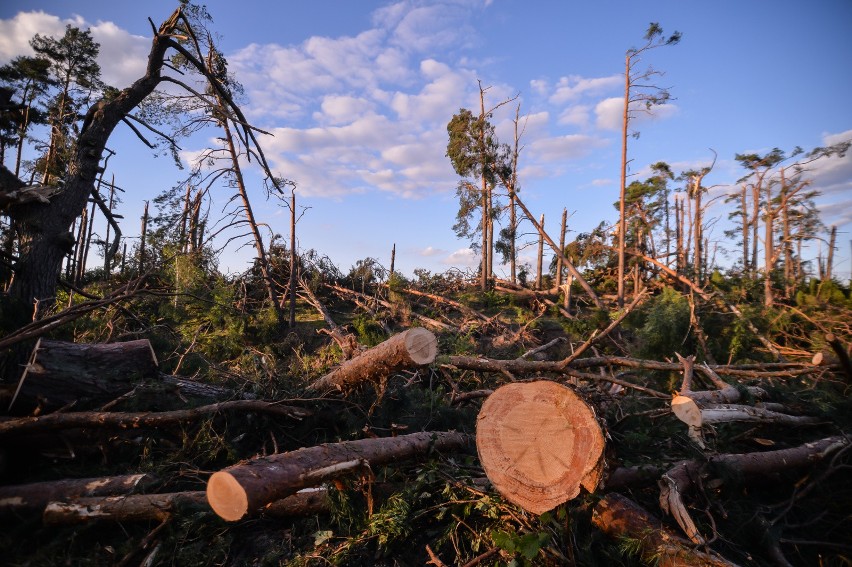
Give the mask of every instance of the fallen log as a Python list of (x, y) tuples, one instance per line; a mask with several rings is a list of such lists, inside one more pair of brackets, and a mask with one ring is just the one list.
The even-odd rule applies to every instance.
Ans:
[(600, 480), (603, 468), (604, 436), (593, 409), (569, 388), (550, 381), (538, 381), (529, 383), (512, 383), (499, 388), (484, 402), (477, 419), (476, 444), (482, 466), (493, 485), (505, 498), (532, 513), (541, 514), (577, 496), (582, 488), (594, 492)]
[(80, 406), (93, 407), (104, 404), (132, 389), (132, 384), (158, 378), (158, 361), (149, 341), (145, 339), (117, 343), (95, 344), (85, 344), (39, 339), (34, 348), (9, 407), (17, 413), (29, 413), (38, 406), (50, 409), (56, 409), (75, 402)]
[(18, 485), (0, 486), (0, 517), (21, 516), (34, 513), (41, 514), (49, 502), (55, 500), (68, 500), (86, 497), (125, 495), (150, 486), (157, 480), (150, 474), (134, 474), (111, 477), (57, 480)]
[[(659, 483), (661, 488), (660, 499), (662, 509), (672, 514), (677, 522), (694, 543), (702, 543), (704, 539), (695, 527), (683, 502), (683, 495), (692, 489), (697, 479), (708, 475), (708, 471), (728, 471), (736, 473), (740, 477), (761, 477), (784, 470), (801, 467), (818, 461), (830, 454), (850, 444), (850, 438), (843, 436), (833, 436), (791, 448), (757, 453), (733, 454), (723, 454), (710, 457), (707, 462), (689, 461), (681, 461), (664, 473)], [(729, 475), (719, 474), (724, 477)]]
[(373, 438), (320, 445), (254, 459), (238, 464), (215, 473), (209, 479), (206, 490), (208, 502), (217, 515), (228, 521), (236, 521), (300, 490), (346, 474), (353, 470), (379, 466), (428, 454), (433, 451), (457, 451), (468, 447), (472, 440), (468, 435), (455, 432), (422, 432), (390, 438)]
[(432, 363), (437, 355), (437, 339), (431, 332), (423, 328), (412, 328), (395, 336), (349, 360), (308, 386), (310, 390), (321, 392), (333, 390), (347, 390), (368, 380), (382, 380), (396, 372), (406, 369), (415, 369)]
[(80, 498), (69, 501), (55, 501), (47, 504), (42, 517), (43, 523), (48, 526), (75, 524), (99, 520), (126, 521), (164, 520), (180, 509), (203, 509), (208, 508), (203, 491), (172, 493)]
[(611, 537), (621, 539), (628, 538), (639, 543), (642, 561), (662, 567), (689, 566), (712, 567), (736, 567), (736, 564), (730, 562), (714, 552), (706, 552), (695, 549), (693, 544), (664, 526), (660, 520), (630, 499), (618, 493), (610, 493), (598, 502), (593, 509), (592, 520), (593, 525)]
[(296, 419), (300, 419), (312, 415), (311, 411), (301, 408), (284, 405), (279, 403), (256, 400), (233, 400), (189, 409), (160, 412), (79, 412), (55, 413), (42, 416), (17, 418), (0, 421), (0, 440), (9, 437), (51, 431), (59, 431), (75, 428), (116, 428), (121, 429), (156, 428), (168, 426), (224, 411), (262, 412)]

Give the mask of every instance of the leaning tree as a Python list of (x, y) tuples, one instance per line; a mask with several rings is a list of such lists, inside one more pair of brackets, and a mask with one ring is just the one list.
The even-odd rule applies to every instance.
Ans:
[(147, 144), (139, 125), (158, 135), (163, 135), (133, 112), (165, 82), (187, 90), (190, 95), (197, 94), (171, 66), (171, 58), (178, 57), (194, 72), (203, 77), (221, 102), (221, 111), (233, 117), (233, 123), (239, 125), (234, 134), (259, 162), (265, 171), (270, 171), (252, 128), (229, 92), (195, 51), (185, 47), (186, 38), (195, 36), (191, 21), (179, 7), (158, 29), (151, 20), (153, 35), (146, 72), (130, 86), (119, 91), (110, 90), (89, 108), (83, 119), (73, 155), (69, 159), (63, 179), (58, 184), (29, 187), (4, 168), (0, 177), (0, 210), (19, 224), (18, 254), (14, 266), (14, 277), (9, 289), (10, 299), (27, 306), (36, 318), (53, 302), (62, 261), (74, 241), (69, 229), (92, 195), (97, 200), (95, 184), (97, 175), (101, 170), (101, 161), (108, 139), (120, 123), (126, 123)]

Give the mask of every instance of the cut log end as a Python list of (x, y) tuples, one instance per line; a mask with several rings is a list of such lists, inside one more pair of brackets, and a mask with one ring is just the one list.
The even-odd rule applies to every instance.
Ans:
[(601, 477), (605, 444), (604, 436), (591, 408), (571, 390), (553, 382), (511, 383), (498, 389), (484, 403), (477, 421), (477, 447), (482, 465), (495, 488), (510, 501), (533, 513), (541, 514), (577, 496), (583, 487), (590, 492), (595, 490)]
[(424, 328), (417, 327), (411, 329), (406, 333), (405, 342), (405, 348), (412, 362), (418, 365), (427, 365), (433, 363), (438, 353), (438, 344), (435, 335), (431, 332)]
[(227, 521), (236, 521), (244, 517), (248, 512), (248, 499), (246, 491), (234, 477), (226, 471), (220, 471), (213, 474), (209, 480), (206, 491), (208, 503), (216, 514)]

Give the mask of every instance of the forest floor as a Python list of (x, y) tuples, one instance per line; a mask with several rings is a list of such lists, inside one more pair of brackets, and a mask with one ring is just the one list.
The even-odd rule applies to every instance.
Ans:
[[(304, 411), (283, 415), (252, 409), (221, 409), (162, 424), (74, 425), (49, 430), (25, 429), (21, 416), (0, 416), (0, 547), (4, 565), (469, 565), (619, 565), (668, 564), (671, 545), (689, 550), (684, 564), (795, 565), (852, 565), (852, 449), (852, 385), (816, 328), (812, 344), (792, 344), (824, 306), (801, 307), (798, 331), (768, 338), (784, 350), (786, 363), (779, 364), (754, 336), (726, 334), (737, 322), (714, 307), (699, 308), (705, 337), (695, 331), (687, 299), (661, 290), (640, 299), (628, 310), (602, 311), (577, 301), (568, 314), (559, 311), (559, 296), (501, 288), (482, 293), (461, 279), (340, 287), (313, 284), (311, 296), (299, 297), (296, 329), (281, 329), (264, 315), (149, 294), (119, 309), (94, 312), (52, 333), (54, 339), (101, 343), (109, 323), (110, 340), (149, 339), (162, 372), (220, 388), (195, 398), (164, 386), (131, 384), (112, 402), (61, 408), (66, 416), (91, 411), (150, 415), (233, 400), (274, 402)], [(540, 515), (513, 504), (490, 483), (473, 442), (458, 450), (438, 451), (380, 466), (363, 465), (317, 483), (311, 504), (284, 510), (271, 506), (232, 523), (219, 518), (201, 495), (211, 474), (238, 463), (327, 443), (396, 437), (421, 432), (460, 432), (475, 437), (479, 408), (491, 392), (510, 382), (555, 381), (571, 389), (594, 409), (606, 438), (605, 471), (599, 486)], [(135, 493), (182, 496), (135, 515), (126, 509), (96, 517), (104, 501), (71, 495), (50, 497), (88, 510), (50, 520), (44, 507), (16, 507), (7, 490), (36, 483), (144, 473)], [(426, 367), (402, 370), (342, 391), (317, 393), (308, 387), (343, 361), (350, 346), (355, 357), (394, 334), (423, 325), (437, 336), (438, 356)], [(746, 421), (709, 421), (692, 429), (672, 412), (672, 396), (691, 390), (683, 376), (695, 355), (693, 391), (719, 391), (701, 362), (735, 390), (741, 406), (773, 409), (804, 421), (780, 421), (764, 416)], [(616, 504), (613, 493), (663, 522), (638, 532), (601, 525), (604, 507)], [(772, 457), (822, 442), (797, 465), (777, 464)], [(744, 465), (730, 455), (743, 455), (761, 465)], [(826, 320), (852, 312), (841, 305)], [(825, 362), (813, 364), (815, 352), (825, 352)], [(675, 479), (677, 471), (687, 471), (688, 481)], [(331, 337), (328, 316), (340, 332)], [(673, 538), (661, 544), (651, 532)]]

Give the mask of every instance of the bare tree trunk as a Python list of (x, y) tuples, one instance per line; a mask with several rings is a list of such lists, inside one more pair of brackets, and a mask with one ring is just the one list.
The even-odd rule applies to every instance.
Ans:
[(624, 104), (622, 120), (622, 145), (621, 158), (619, 208), (618, 243), (617, 307), (621, 308), (624, 304), (624, 289), (626, 234), (626, 182), (627, 160), (627, 146), (629, 117), (630, 83), (631, 55), (625, 56), (625, 71)]
[[(110, 252), (110, 244), (109, 246), (111, 224), (108, 221), (104, 241), (104, 279), (108, 279), (110, 274), (112, 255)], [(111, 213), (114, 206), (115, 184), (115, 177), (113, 173), (110, 188), (110, 195), (108, 205), (108, 209)], [(112, 251), (114, 254), (115, 250)]]
[(295, 188), (291, 188), (291, 212), (290, 227), (291, 231), (290, 246), (290, 263), (289, 286), (289, 326), (291, 329), (295, 328), (296, 322), (296, 293), (297, 281), (296, 228), (296, 209)]
[(225, 520), (234, 521), (260, 510), (272, 502), (296, 493), (300, 489), (315, 485), (355, 470), (381, 466), (393, 462), (427, 455), (433, 452), (464, 450), (473, 440), (465, 434), (453, 432), (422, 432), (389, 438), (366, 439), (321, 445), (254, 459), (217, 472), (211, 476), (207, 486), (207, 499), (214, 511)]
[(756, 183), (752, 185), (752, 212), (751, 225), (752, 235), (751, 240), (752, 246), (750, 268), (753, 278), (756, 278), (758, 267), (758, 254), (760, 206), (761, 183)]
[(740, 203), (741, 209), (740, 213), (742, 226), (742, 255), (743, 275), (747, 274), (749, 271), (749, 257), (748, 253), (749, 249), (749, 220), (747, 206), (747, 187), (745, 183), (741, 184)]
[[(765, 250), (764, 265), (764, 305), (770, 308), (774, 303), (774, 297), (772, 283), (772, 276), (775, 265), (774, 224), (775, 216), (776, 212), (772, 204), (771, 183), (766, 183), (766, 196), (764, 226), (765, 230), (764, 235), (764, 246)], [(784, 168), (781, 169), (781, 185), (784, 186)]]
[(80, 286), (84, 278), (87, 266), (87, 261), (91, 243), (93, 232), (95, 213), (95, 209), (96, 203), (93, 201), (89, 215), (87, 233), (84, 240), (84, 244), (78, 267), (76, 281), (75, 280), (76, 285)]
[(702, 216), (702, 189), (701, 185), (703, 176), (696, 175), (693, 179), (694, 186), (693, 190), (694, 194), (694, 240), (695, 249), (694, 254), (694, 278), (697, 283), (701, 284), (702, 280), (702, 261), (703, 257), (702, 248), (703, 243), (702, 226), (703, 221)]
[[(567, 208), (563, 209), (560, 237), (560, 249), (564, 251), (565, 249), (565, 239), (567, 223)], [(558, 289), (562, 284), (563, 260), (560, 254), (557, 258), (556, 275), (555, 285)]]
[(393, 278), (395, 268), (396, 246), (394, 242), (393, 244), (391, 254), (390, 266), (389, 273), (389, 279)]
[(145, 200), (140, 235), (140, 249), (138, 267), (139, 275), (143, 274), (146, 261), (146, 238), (148, 219), (148, 210), (149, 202)]
[(832, 276), (833, 268), (833, 260), (836, 243), (837, 230), (837, 226), (833, 225), (831, 228), (829, 246), (827, 254), (826, 266), (825, 271), (825, 280), (831, 280)]
[(542, 234), (544, 230), (545, 222), (545, 217), (542, 212), (540, 218), (541, 234), (540, 232), (537, 253), (537, 263), (535, 289), (537, 290), (541, 290), (543, 286), (542, 278), (543, 276), (543, 248), (544, 242)]
[(676, 273), (682, 275), (685, 269), (685, 263), (683, 242), (684, 220), (683, 201), (676, 195), (675, 200), (676, 232)]
[[(225, 138), (232, 163), (232, 170), (243, 205), (243, 211), (251, 231), (257, 255), (257, 259), (267, 292), (268, 298), (279, 322), (283, 319), (281, 306), (278, 300), (274, 282), (270, 273), (268, 259), (259, 228), (254, 216), (239, 162), (239, 158), (228, 121), (225, 119), (220, 122), (225, 134)], [(219, 99), (218, 103), (224, 107), (224, 102)]]

